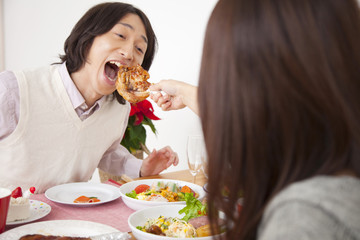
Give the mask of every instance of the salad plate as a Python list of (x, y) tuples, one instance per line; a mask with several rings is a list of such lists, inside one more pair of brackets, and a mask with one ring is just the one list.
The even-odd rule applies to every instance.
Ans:
[(126, 205), (130, 208), (134, 210), (138, 210), (146, 208), (151, 207), (162, 205), (185, 204), (185, 201), (151, 201), (136, 199), (126, 195), (130, 193), (135, 190), (135, 188), (141, 185), (147, 185), (151, 187), (154, 184), (160, 183), (165, 185), (170, 184), (174, 184), (180, 188), (186, 186), (187, 186), (195, 192), (197, 196), (197, 199), (201, 201), (205, 196), (205, 192), (201, 186), (199, 185), (184, 181), (179, 180), (167, 179), (145, 179), (143, 180), (138, 180), (129, 182), (124, 184), (119, 188), (122, 199)]
[[(141, 230), (138, 228), (144, 226), (146, 222), (150, 219), (156, 219), (160, 216), (164, 216), (166, 218), (171, 217), (175, 217), (180, 218), (184, 217), (185, 213), (179, 213), (179, 211), (187, 205), (181, 204), (173, 204), (171, 205), (161, 206), (157, 206), (143, 209), (135, 212), (129, 216), (128, 220), (128, 224), (131, 229), (132, 233), (137, 240), (171, 240), (169, 239), (186, 240), (190, 238), (183, 237), (170, 237), (152, 234)], [(215, 236), (206, 236), (202, 237), (191, 237), (190, 239), (197, 240), (211, 240)], [(182, 227), (177, 229), (181, 229), (186, 233), (188, 229)]]
[[(112, 185), (100, 183), (82, 182), (78, 182), (76, 183), (71, 183), (59, 185), (53, 187), (46, 190), (45, 195), (48, 199), (54, 202), (70, 205), (77, 206), (95, 206), (99, 204), (103, 204), (114, 200), (120, 197), (119, 188)], [(98, 198), (100, 200), (99, 202), (83, 203), (74, 203), (74, 200), (78, 198), (79, 196), (94, 197)]]

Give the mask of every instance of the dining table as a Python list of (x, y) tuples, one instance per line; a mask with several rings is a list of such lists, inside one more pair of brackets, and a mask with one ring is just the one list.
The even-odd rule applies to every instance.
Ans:
[[(121, 232), (126, 232), (131, 234), (132, 240), (137, 240), (131, 233), (131, 229), (128, 225), (128, 217), (135, 211), (125, 205), (121, 197), (109, 202), (89, 207), (79, 207), (72, 205), (68, 205), (51, 201), (43, 194), (34, 194), (30, 196), (30, 200), (36, 200), (45, 203), (51, 207), (51, 210), (49, 214), (42, 218), (32, 222), (31, 223), (43, 221), (64, 220), (81, 220), (94, 222), (110, 226)], [(181, 171), (168, 172), (157, 175), (137, 178), (133, 180), (144, 179), (171, 179), (185, 181), (193, 183), (193, 177), (189, 170), (179, 170)], [(196, 177), (195, 184), (202, 186), (207, 182), (207, 179), (201, 170)], [(117, 181), (110, 179), (102, 183), (113, 185), (119, 187), (125, 183), (123, 180)], [(9, 230), (29, 223), (23, 223), (25, 224), (13, 225), (6, 225), (5, 232)]]

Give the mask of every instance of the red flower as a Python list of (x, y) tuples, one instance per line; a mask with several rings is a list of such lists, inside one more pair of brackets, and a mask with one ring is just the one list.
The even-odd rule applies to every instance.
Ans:
[(143, 101), (137, 103), (131, 104), (131, 107), (130, 116), (136, 115), (136, 119), (134, 123), (134, 125), (140, 125), (144, 118), (144, 115), (150, 119), (153, 120), (159, 120), (161, 119), (154, 115), (154, 110), (151, 103), (147, 100), (143, 100)]
[(129, 116), (128, 124), (123, 138), (120, 144), (129, 150), (129, 152), (134, 153), (138, 150), (142, 150), (146, 152), (148, 151), (145, 144), (146, 140), (146, 132), (145, 125), (149, 126), (152, 132), (156, 135), (156, 129), (152, 121), (153, 120), (159, 120), (161, 119), (154, 115), (154, 110), (151, 103), (146, 100), (144, 100), (136, 104), (131, 104), (131, 110)]

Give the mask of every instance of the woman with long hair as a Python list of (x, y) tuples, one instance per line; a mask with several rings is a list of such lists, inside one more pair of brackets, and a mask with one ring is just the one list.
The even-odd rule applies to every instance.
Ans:
[[(151, 89), (173, 93), (168, 95), (155, 94), (151, 97), (165, 110), (183, 107), (190, 98), (198, 98), (198, 102), (192, 102), (192, 108), (198, 107), (208, 154), (208, 193), (209, 216), (213, 226), (218, 224), (217, 210), (224, 211), (226, 218), (226, 239), (360, 239), (360, 45), (360, 17), (359, 6), (356, 0), (286, 0), (261, 1), (257, 0), (219, 0), (208, 22), (204, 45), (198, 92), (194, 91), (195, 87), (173, 81), (162, 81)], [(240, 213), (234, 211), (241, 196), (244, 205)], [(224, 199), (223, 192), (225, 187), (230, 194)]]

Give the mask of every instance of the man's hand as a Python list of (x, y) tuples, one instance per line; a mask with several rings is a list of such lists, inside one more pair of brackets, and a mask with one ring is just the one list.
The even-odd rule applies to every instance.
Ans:
[(143, 163), (140, 170), (140, 175), (143, 176), (147, 176), (156, 175), (160, 173), (172, 165), (176, 166), (177, 165), (179, 161), (177, 153), (174, 152), (171, 148), (167, 146), (159, 150), (153, 150), (148, 157), (143, 160)]

